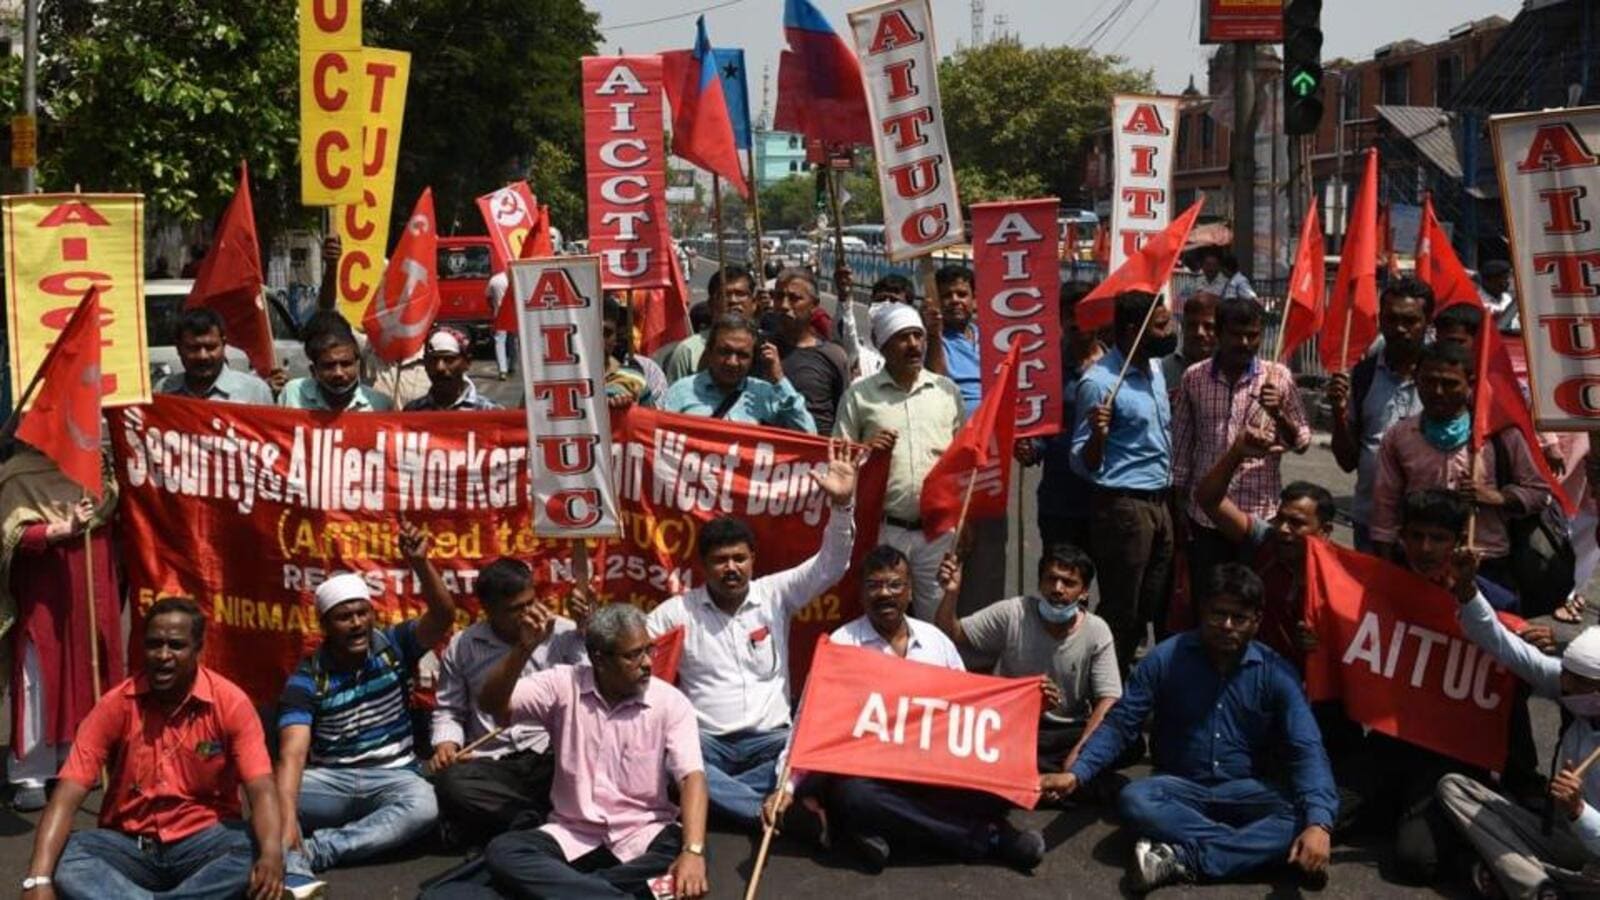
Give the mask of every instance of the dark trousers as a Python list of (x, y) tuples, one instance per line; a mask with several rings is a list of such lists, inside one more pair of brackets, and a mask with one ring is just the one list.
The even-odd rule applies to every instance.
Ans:
[(524, 829), (505, 833), (490, 842), (480, 860), (470, 861), (424, 891), (422, 900), (475, 900), (498, 897), (539, 898), (546, 900), (589, 900), (593, 898), (651, 898), (648, 881), (666, 873), (682, 849), (681, 826), (673, 824), (661, 830), (642, 855), (624, 863), (603, 847), (569, 862), (556, 839), (537, 829)]
[[(1393, 870), (1390, 877), (1403, 883), (1426, 885), (1443, 873), (1462, 845), (1458, 834), (1441, 813), (1435, 795), (1435, 787), (1444, 775), (1456, 773), (1482, 782), (1488, 774), (1450, 758), (1374, 731), (1367, 734), (1354, 788), (1352, 792), (1341, 791), (1341, 805), (1360, 804), (1354, 812), (1360, 826), (1380, 835), (1393, 835)], [(1341, 819), (1351, 817), (1342, 811)]]
[(1092, 544), (1089, 550), (1095, 564), (1101, 597), (1096, 612), (1107, 621), (1113, 634), (1118, 662), (1124, 673), (1132, 668), (1135, 652), (1144, 637), (1147, 624), (1155, 622), (1157, 639), (1164, 637), (1166, 603), (1171, 589), (1174, 546), (1173, 527), (1166, 500), (1138, 498), (1096, 489), (1091, 512)]
[(1039, 724), (1037, 743), (1037, 767), (1042, 772), (1061, 772), (1066, 758), (1082, 737), (1084, 730), (1084, 723), (1060, 723), (1042, 719)]
[(550, 810), (549, 796), (554, 774), (554, 760), (551, 754), (526, 751), (495, 759), (470, 759), (452, 765), (437, 776), (434, 784), (441, 813), (469, 844), (480, 845), (497, 835), (513, 829), (534, 828), (543, 823)]
[(1189, 519), (1186, 523), (1187, 537), (1183, 550), (1187, 557), (1191, 602), (1200, 595), (1211, 570), (1222, 563), (1237, 561), (1239, 557), (1237, 545), (1227, 539), (1217, 530)]
[(838, 777), (831, 779), (828, 788), (829, 815), (845, 832), (886, 840), (892, 848), (912, 849), (967, 861), (983, 859), (990, 854), (990, 836), (1010, 805), (1001, 798), (972, 791), (858, 777)]

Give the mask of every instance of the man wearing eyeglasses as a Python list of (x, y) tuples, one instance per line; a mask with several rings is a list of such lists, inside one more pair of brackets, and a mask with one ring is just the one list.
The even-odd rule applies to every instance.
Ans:
[(853, 502), (859, 461), (856, 450), (847, 441), (830, 441), (828, 464), (823, 474), (811, 473), (811, 486), (827, 495), (831, 508), (820, 551), (801, 565), (751, 581), (756, 549), (754, 534), (742, 519), (723, 515), (702, 528), (697, 545), (706, 583), (657, 606), (649, 615), (648, 626), (652, 639), (680, 627), (685, 630), (677, 684), (696, 709), (712, 811), (731, 823), (747, 829), (759, 826), (761, 803), (776, 783), (774, 763), (788, 739), (791, 724), (788, 670), (788, 640), (791, 617), (841, 578), (849, 566), (855, 535)]
[[(1199, 627), (1160, 642), (1135, 668), (1124, 693), (1066, 773), (1041, 776), (1041, 788), (1047, 798), (1071, 793), (1117, 759), (1153, 712), (1152, 740), (1155, 774), (1123, 789), (1118, 802), (1121, 820), (1136, 833), (1134, 880), (1143, 891), (1176, 881), (1219, 880), (1240, 876), (1270, 864), (1287, 862), (1298, 867), (1314, 884), (1326, 878), (1332, 824), (1340, 802), (1321, 738), (1293, 667), (1255, 638), (1265, 602), (1260, 576), (1241, 564), (1226, 563), (1211, 569), (1200, 593)], [(1287, 772), (1288, 789), (1262, 779), (1268, 768)]]

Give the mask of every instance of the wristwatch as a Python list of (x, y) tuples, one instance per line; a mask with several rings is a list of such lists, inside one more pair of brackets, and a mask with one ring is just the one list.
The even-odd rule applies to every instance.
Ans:
[(47, 886), (52, 884), (52, 878), (48, 875), (33, 875), (24, 878), (21, 882), (21, 890), (24, 892), (30, 891), (36, 888)]
[(704, 843), (690, 843), (683, 846), (684, 852), (699, 856), (704, 856)]

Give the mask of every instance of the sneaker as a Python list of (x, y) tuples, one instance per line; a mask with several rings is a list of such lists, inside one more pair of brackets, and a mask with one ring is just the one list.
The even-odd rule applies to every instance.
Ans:
[(880, 874), (886, 866), (890, 855), (890, 848), (886, 840), (880, 837), (852, 833), (849, 837), (850, 845), (860, 859), (869, 874)]
[(510, 376), (510, 373), (506, 371), (502, 371), (498, 373), (498, 380), (503, 382), (508, 380)]
[(36, 812), (43, 809), (47, 804), (47, 797), (45, 789), (42, 785), (21, 785), (16, 789), (11, 802), (12, 808), (18, 812)]
[(997, 837), (995, 855), (1007, 865), (1022, 872), (1031, 872), (1042, 862), (1046, 849), (1045, 842), (1040, 832), (1033, 830), (1019, 830), (1007, 822), (1002, 822)]
[(1189, 878), (1189, 872), (1178, 859), (1175, 848), (1167, 844), (1155, 842), (1142, 837), (1136, 842), (1134, 873), (1136, 888), (1142, 892), (1149, 891), (1163, 885)]
[(281, 900), (316, 900), (327, 897), (327, 887), (326, 883), (311, 876), (298, 874), (286, 873), (283, 882), (284, 886)]

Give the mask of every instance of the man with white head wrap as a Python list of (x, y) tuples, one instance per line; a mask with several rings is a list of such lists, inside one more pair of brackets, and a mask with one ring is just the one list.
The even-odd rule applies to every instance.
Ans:
[(1532, 687), (1534, 693), (1560, 702), (1573, 719), (1560, 738), (1554, 762), (1546, 817), (1542, 818), (1481, 783), (1457, 774), (1442, 777), (1436, 791), (1443, 813), (1483, 857), (1474, 869), (1474, 883), (1483, 891), (1499, 890), (1512, 898), (1538, 898), (1600, 894), (1600, 766), (1585, 765), (1600, 743), (1600, 627), (1587, 627), (1569, 644), (1559, 659), (1545, 654), (1506, 628), (1481, 592), (1471, 587), (1476, 562), (1464, 554), (1458, 564), (1458, 596), (1467, 595), (1458, 616), (1466, 636)]
[(964, 421), (964, 407), (959, 388), (949, 378), (927, 371), (923, 365), (928, 338), (921, 315), (911, 305), (885, 304), (872, 315), (872, 340), (884, 358), (884, 370), (853, 383), (841, 399), (833, 433), (891, 455), (885, 502), (885, 519), (879, 541), (899, 548), (911, 561), (914, 615), (930, 621), (941, 597), (937, 570), (944, 554), (955, 541), (952, 533), (931, 541), (923, 535), (920, 517), (920, 497), (924, 479)]
[(428, 539), (421, 530), (406, 522), (400, 529), (398, 548), (422, 587), (426, 613), (387, 628), (376, 628), (372, 589), (362, 575), (346, 572), (330, 577), (315, 590), (315, 603), (324, 637), (323, 645), (301, 662), (285, 684), (278, 706), (279, 756), (276, 778), (284, 825), (287, 882), (310, 883), (312, 873), (401, 847), (430, 830), (439, 816), (434, 788), (418, 773), (419, 760), (413, 745), (410, 702), (411, 676), (419, 659), (449, 634), (456, 610), (449, 590), (426, 558)]
[(500, 408), (499, 404), (480, 394), (468, 373), (471, 364), (470, 343), (464, 334), (452, 327), (436, 325), (429, 335), (423, 349), (423, 365), (430, 383), (430, 392), (404, 405), (404, 411), (492, 410)]

